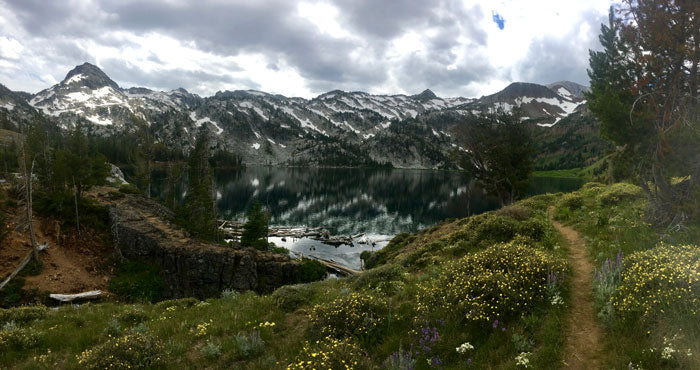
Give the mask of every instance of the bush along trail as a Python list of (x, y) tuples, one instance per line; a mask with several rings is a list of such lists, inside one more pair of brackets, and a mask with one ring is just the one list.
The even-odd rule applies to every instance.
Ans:
[[(579, 232), (552, 219), (552, 224), (565, 238), (569, 246), (569, 262), (573, 275), (570, 283), (572, 288), (571, 297), (571, 312), (568, 321), (568, 329), (566, 341), (566, 350), (563, 361), (565, 367), (573, 369), (599, 369), (601, 331), (596, 319), (592, 287), (593, 267), (587, 255), (584, 240)], [(554, 212), (554, 207), (550, 207), (550, 218)]]

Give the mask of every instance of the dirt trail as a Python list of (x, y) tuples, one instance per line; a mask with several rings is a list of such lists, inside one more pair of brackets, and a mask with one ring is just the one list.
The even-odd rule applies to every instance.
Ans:
[[(104, 240), (104, 236), (91, 230), (84, 230), (83, 235), (79, 237), (73, 233), (63, 234), (55, 220), (44, 218), (34, 215), (34, 227), (38, 244), (48, 242), (49, 248), (39, 253), (43, 266), (40, 274), (35, 276), (25, 276), (24, 290), (36, 288), (40, 291), (49, 291), (53, 293), (77, 293), (88, 290), (105, 289), (111, 272), (108, 267), (107, 256), (111, 250)], [(23, 259), (31, 249), (27, 230), (17, 230), (17, 225), (23, 223), (23, 205), (7, 210), (8, 227), (11, 231), (0, 244), (0, 278), (4, 278), (17, 268)]]
[(554, 220), (552, 216), (554, 208), (550, 208), (550, 218), (553, 225), (568, 240), (570, 252), (569, 262), (573, 270), (571, 300), (572, 304), (568, 327), (566, 348), (563, 367), (569, 369), (600, 369), (600, 341), (602, 337), (601, 330), (597, 323), (593, 302), (592, 277), (593, 267), (588, 258), (583, 238), (577, 231)]

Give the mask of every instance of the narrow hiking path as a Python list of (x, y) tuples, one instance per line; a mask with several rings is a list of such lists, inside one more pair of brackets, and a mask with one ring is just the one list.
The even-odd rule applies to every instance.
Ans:
[(600, 369), (600, 341), (602, 337), (601, 329), (598, 325), (594, 308), (592, 281), (593, 266), (589, 260), (587, 255), (584, 241), (581, 235), (571, 227), (563, 225), (553, 219), (553, 206), (549, 211), (551, 223), (565, 237), (569, 244), (569, 261), (573, 274), (571, 281), (571, 307), (566, 338), (566, 348), (563, 360), (563, 367), (570, 369)]

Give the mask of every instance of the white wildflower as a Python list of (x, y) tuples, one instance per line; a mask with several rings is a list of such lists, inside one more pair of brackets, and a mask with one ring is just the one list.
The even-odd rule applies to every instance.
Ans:
[(462, 354), (466, 353), (468, 350), (472, 350), (475, 348), (468, 342), (463, 343), (463, 344), (456, 348), (456, 351), (461, 354)]
[(529, 368), (530, 366), (530, 358), (529, 358), (531, 354), (530, 352), (522, 352), (517, 356), (515, 357), (516, 363), (516, 365), (521, 366), (525, 368)]
[(677, 351), (673, 348), (670, 345), (662, 349), (661, 357), (664, 359), (669, 360), (673, 358), (673, 354)]

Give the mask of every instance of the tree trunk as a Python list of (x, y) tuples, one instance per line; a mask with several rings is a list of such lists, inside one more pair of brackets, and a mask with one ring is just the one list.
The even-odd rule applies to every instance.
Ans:
[(31, 173), (27, 173), (26, 158), (24, 143), (22, 140), (21, 145), (21, 154), (22, 158), (21, 163), (25, 186), (26, 216), (29, 228), (30, 239), (32, 248), (32, 256), (38, 263), (40, 261), (36, 239), (34, 231), (32, 201), (32, 176), (35, 162), (32, 161)]
[(75, 197), (74, 195), (75, 205), (76, 223), (78, 236), (80, 236), (80, 223), (79, 218), (78, 203), (79, 193), (78, 188), (76, 185), (74, 177), (72, 178), (73, 184), (75, 188)]

